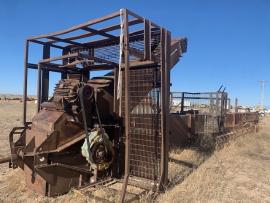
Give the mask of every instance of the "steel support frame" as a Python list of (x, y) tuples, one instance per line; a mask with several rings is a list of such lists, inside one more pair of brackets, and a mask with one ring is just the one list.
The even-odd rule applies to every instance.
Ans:
[[(130, 63), (129, 55), (132, 54), (129, 48), (129, 26), (144, 22), (144, 28), (143, 32), (144, 36), (144, 48), (143, 57), (144, 61), (152, 61), (151, 46), (151, 28), (155, 28), (160, 29), (161, 35), (161, 50), (159, 66), (160, 66), (161, 84), (160, 101), (161, 99), (161, 148), (160, 177), (158, 177), (159, 183), (159, 189), (162, 189), (168, 181), (168, 122), (170, 90), (170, 61), (171, 39), (171, 33), (165, 29), (160, 27), (152, 22), (133, 13), (123, 8), (122, 13), (125, 20), (124, 27), (124, 61), (125, 61), (123, 69), (125, 70), (125, 107), (127, 108), (125, 112), (125, 139), (126, 137), (125, 146), (125, 171), (123, 188), (122, 189), (121, 199), (122, 203), (124, 200), (130, 172), (130, 142), (129, 138), (130, 112), (128, 108), (129, 106), (129, 75)], [(27, 87), (28, 67), (29, 69), (28, 56), (29, 42), (39, 43), (44, 46), (43, 51), (43, 59), (50, 58), (50, 47), (58, 48), (63, 50), (63, 55), (69, 52), (71, 46), (63, 47), (53, 44), (58, 41), (52, 40), (48, 42), (40, 42), (39, 39), (44, 38), (49, 39), (56, 36), (80, 29), (90, 25), (110, 19), (121, 15), (121, 13), (114, 13), (101, 19), (88, 22), (64, 31), (31, 38), (26, 41), (25, 52), (25, 65), (24, 88), (24, 105), (23, 122), (26, 126)], [(46, 68), (44, 64), (39, 64), (37, 68), (38, 70), (38, 111), (40, 108), (40, 104), (48, 98), (48, 94), (45, 93), (48, 91), (49, 71), (51, 70), (45, 70)], [(104, 33), (112, 30), (119, 29), (121, 25), (115, 25), (107, 28), (103, 28), (97, 31)], [(114, 110), (116, 114), (121, 109), (117, 109), (117, 99), (114, 102)], [(64, 69), (62, 72), (62, 79), (67, 77)], [(135, 18), (130, 21), (128, 19), (129, 14)], [(63, 39), (68, 43), (74, 43), (69, 39)], [(114, 70), (116, 74), (120, 69), (115, 68)], [(88, 32), (87, 36), (94, 35)], [(118, 77), (114, 84), (117, 85)], [(75, 36), (77, 40), (80, 36)], [(116, 91), (114, 91), (115, 95)]]
[(124, 25), (123, 29), (124, 33), (124, 48), (123, 46), (124, 52), (124, 61), (125, 79), (124, 84), (125, 82), (125, 90), (124, 88), (125, 94), (125, 144), (125, 169), (124, 180), (121, 193), (121, 197), (120, 201), (123, 203), (125, 200), (125, 196), (128, 183), (128, 179), (130, 174), (130, 148), (129, 127), (130, 123), (129, 106), (129, 76), (130, 78), (129, 69), (129, 37), (128, 16), (128, 11), (127, 9), (123, 9), (121, 14), (124, 20)]
[[(120, 16), (120, 12), (117, 11), (100, 18), (98, 18), (91, 20), (68, 29), (57, 32), (42, 35), (28, 38), (26, 41), (25, 49), (24, 66), (24, 75), (23, 108), (23, 125), (26, 126), (27, 122), (27, 102), (28, 70), (29, 66), (28, 62), (28, 58), (29, 46), (30, 42), (39, 44), (43, 45), (43, 59), (46, 59), (50, 57), (50, 47), (61, 49), (65, 52), (71, 47), (67, 46), (60, 46), (53, 44), (60, 41), (75, 45), (81, 45), (87, 47), (89, 45), (82, 44), (72, 41), (73, 40), (96, 35), (108, 35), (107, 32), (115, 30), (121, 28), (120, 24), (117, 24), (109, 26), (90, 32), (89, 26), (109, 20)], [(144, 59), (148, 59), (151, 60), (151, 46), (149, 46), (148, 42), (151, 42), (151, 25), (159, 29), (159, 26), (140, 16), (126, 9), (122, 9), (129, 15), (135, 18), (127, 22), (126, 28), (127, 27), (141, 23), (144, 23), (146, 36), (145, 40), (146, 44), (144, 55)], [(46, 70), (41, 67), (36, 67), (40, 73), (38, 73), (40, 78), (38, 80), (38, 111), (40, 107), (40, 103), (48, 99), (48, 95), (49, 75), (49, 71), (62, 72), (62, 79), (68, 77), (64, 70), (63, 71), (55, 70)], [(88, 31), (87, 33), (70, 37), (64, 38), (59, 38), (58, 36), (75, 31), (80, 29), (84, 30), (87, 29)], [(46, 37), (50, 41), (44, 42), (39, 40)], [(96, 43), (102, 43), (102, 39), (101, 42)]]
[[(102, 17), (91, 20), (68, 29), (57, 32), (52, 33), (38, 36), (29, 38), (29, 40), (37, 40), (43, 38), (53, 37), (59, 35), (70, 33), (70, 32), (84, 28), (89, 26), (92, 25), (103, 22), (104, 21), (112, 19), (119, 16), (121, 14), (118, 11), (113, 13), (112, 13)], [(66, 40), (68, 39), (63, 39)]]
[(40, 110), (41, 103), (40, 98), (41, 100), (41, 84), (42, 86), (41, 81), (42, 79), (41, 78), (42, 74), (41, 73), (42, 69), (41, 71), (42, 64), (39, 63), (38, 66), (38, 71), (37, 86), (37, 112), (41, 111)]
[[(91, 32), (89, 31), (85, 34), (75, 36), (67, 38), (61, 38), (57, 37), (57, 36), (72, 32), (78, 30), (86, 28), (92, 29), (88, 27), (88, 26), (103, 22), (120, 16), (120, 12), (118, 11), (113, 13), (112, 13), (102, 17), (91, 20), (68, 29), (57, 32), (42, 35), (34, 37), (31, 37), (26, 40), (25, 48), (24, 65), (24, 79), (23, 102), (23, 125), (26, 126), (28, 122), (27, 121), (27, 107), (28, 79), (29, 57), (28, 58), (29, 52), (29, 46), (30, 42), (38, 44), (43, 45), (43, 59), (47, 59), (50, 58), (50, 47), (61, 49), (66, 53), (69, 51), (70, 47), (68, 46), (60, 46), (53, 44), (60, 41), (68, 43), (72, 45), (84, 46), (88, 49), (88, 46), (83, 44), (78, 43), (71, 40), (102, 34), (103, 35), (110, 31), (116, 30), (120, 28), (120, 24), (113, 25), (111, 26), (105, 27), (99, 30), (95, 30)], [(38, 87), (37, 96), (38, 101), (37, 110), (41, 109), (40, 108), (40, 104), (44, 101), (48, 99), (49, 77), (49, 71), (57, 72), (61, 72), (62, 76), (61, 75), (62, 79), (67, 77), (67, 73), (63, 70), (63, 71), (57, 69), (57, 70), (52, 67), (47, 69), (40, 64), (30, 67), (38, 70), (38, 79), (37, 83)], [(131, 21), (127, 22), (127, 27), (143, 22), (143, 18), (141, 17), (136, 19), (132, 19)], [(46, 42), (38, 41), (43, 38), (52, 39)]]
[[(29, 61), (29, 47), (31, 42), (36, 43), (31, 40), (26, 40), (25, 46), (24, 65), (24, 74), (23, 95), (23, 117), (22, 122), (23, 126), (27, 127), (30, 122), (28, 121), (27, 120), (27, 111), (28, 89), (28, 69), (37, 69), (38, 73), (37, 82), (37, 111), (41, 110), (40, 109), (41, 103), (47, 100), (48, 100), (49, 88), (49, 73), (50, 71), (55, 72), (59, 72), (63, 75), (64, 74), (65, 76), (66, 72), (65, 70), (57, 69), (53, 67), (47, 67), (41, 64), (35, 65), (37, 64), (30, 64)], [(53, 47), (49, 44), (42, 44), (43, 46), (43, 59), (49, 59), (50, 57), (50, 48)]]
[[(41, 103), (48, 100), (49, 90), (49, 70), (45, 68), (42, 68), (42, 64), (39, 63), (38, 66), (38, 73), (37, 90), (37, 112), (39, 112), (40, 111)], [(50, 45), (46, 44), (47, 45), (43, 45), (43, 59), (47, 59), (50, 58)]]
[(161, 161), (160, 163), (161, 171), (159, 179), (159, 185), (164, 186), (168, 181), (168, 118), (169, 108), (170, 80), (170, 76), (169, 72), (170, 68), (170, 47), (171, 39), (170, 32), (143, 18), (131, 12), (126, 9), (124, 9), (122, 14), (124, 19), (124, 44), (125, 68), (124, 66), (125, 74), (125, 126), (125, 172), (123, 184), (121, 194), (121, 202), (124, 202), (129, 177), (130, 173), (130, 146), (129, 127), (130, 123), (129, 94), (129, 57), (129, 25), (128, 16), (130, 15), (136, 18), (143, 20), (144, 24), (144, 51), (143, 60), (152, 60), (151, 47), (151, 28), (152, 26), (160, 28), (162, 38), (161, 41), (161, 51), (160, 60), (161, 82), (161, 119), (162, 132), (161, 149)]
[[(160, 167), (161, 169), (158, 186), (159, 191), (165, 188), (164, 187), (168, 182), (168, 151), (169, 146), (168, 139), (168, 124), (170, 88), (170, 56), (171, 36), (170, 32), (163, 28), (160, 28), (161, 34), (161, 47), (160, 62), (161, 84), (161, 91), (160, 95), (161, 103), (161, 157)], [(121, 198), (121, 202), (124, 202), (126, 190), (128, 184), (128, 180), (130, 172), (130, 162), (129, 158), (130, 154), (129, 122), (129, 109), (125, 109), (125, 134), (126, 138), (125, 145), (125, 171), (124, 182), (122, 190)], [(125, 107), (127, 108), (129, 105), (129, 93), (128, 89), (129, 81), (129, 74), (128, 51), (127, 47), (128, 40), (128, 36), (125, 36), (125, 99)], [(151, 59), (151, 46), (149, 46), (151, 39), (151, 34), (150, 32), (151, 28), (151, 24), (148, 20), (144, 20), (145, 25), (145, 42), (144, 59), (147, 60)], [(125, 28), (125, 35), (128, 31), (126, 28), (129, 26), (125, 23), (124, 30)], [(126, 19), (128, 14), (124, 13), (125, 19)]]
[[(49, 70), (43, 69), (41, 72), (41, 99), (40, 97), (41, 103), (48, 100), (49, 92)], [(50, 58), (50, 45), (47, 44), (43, 46), (43, 59), (47, 59)]]
[(160, 165), (161, 167), (161, 171), (159, 185), (159, 190), (163, 190), (165, 185), (168, 183), (168, 156), (169, 146), (168, 139), (169, 131), (168, 126), (169, 108), (170, 100), (169, 102), (170, 94), (170, 48), (171, 36), (170, 32), (163, 28), (161, 28), (161, 47), (160, 60), (161, 82), (161, 96), (160, 94), (161, 100), (161, 146), (161, 161)]
[(29, 46), (29, 42), (30, 41), (26, 40), (25, 47), (24, 64), (24, 82), (23, 99), (23, 126), (26, 126), (27, 124), (27, 96), (28, 80), (28, 62)]

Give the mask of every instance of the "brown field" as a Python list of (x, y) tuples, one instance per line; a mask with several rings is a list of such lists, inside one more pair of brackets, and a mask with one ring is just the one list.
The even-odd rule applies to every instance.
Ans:
[(262, 128), (259, 133), (250, 134), (239, 137), (235, 140), (233, 140), (221, 150), (215, 152), (203, 163), (180, 184), (176, 185), (158, 198), (158, 202), (231, 202), (270, 202), (270, 122), (270, 118), (265, 118), (262, 122)]
[[(164, 194), (159, 195), (156, 199), (157, 202), (270, 202), (270, 118), (265, 118), (262, 122), (262, 128), (259, 133), (242, 136), (232, 141), (222, 149), (211, 154), (203, 152), (195, 148), (174, 151), (170, 153), (169, 174), (171, 181), (169, 186)], [(0, 165), (0, 202), (92, 202), (92, 200), (86, 197), (80, 195), (74, 191), (72, 191), (65, 195), (55, 198), (40, 197), (27, 189), (24, 180), (23, 172), (19, 169), (13, 170), (8, 168), (7, 163)], [(22, 108), (22, 104), (18, 101), (0, 101), (0, 158), (9, 154), (8, 135), (13, 126), (21, 126)], [(35, 104), (29, 101), (29, 118), (34, 115), (35, 109)], [(147, 200), (142, 200), (139, 202), (144, 202)]]

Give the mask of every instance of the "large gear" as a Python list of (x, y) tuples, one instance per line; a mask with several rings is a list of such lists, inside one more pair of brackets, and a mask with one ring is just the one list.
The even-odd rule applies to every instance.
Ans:
[[(78, 114), (80, 111), (80, 103), (79, 99), (78, 92), (81, 87), (85, 85), (85, 83), (78, 81), (80, 80), (72, 79), (62, 79), (64, 80), (60, 80), (58, 84), (57, 83), (55, 88), (53, 96), (52, 101), (58, 109), (62, 109), (66, 111), (67, 111), (71, 110), (74, 114)], [(87, 85), (84, 97), (84, 101), (85, 103), (89, 103), (93, 97), (93, 89), (91, 86)]]
[(73, 79), (62, 79), (64, 80), (60, 80), (58, 84), (56, 84), (56, 86), (54, 90), (53, 98), (53, 102), (59, 102), (59, 100), (63, 99), (68, 103), (71, 105), (77, 104), (78, 102), (78, 91), (82, 84), (79, 80)]

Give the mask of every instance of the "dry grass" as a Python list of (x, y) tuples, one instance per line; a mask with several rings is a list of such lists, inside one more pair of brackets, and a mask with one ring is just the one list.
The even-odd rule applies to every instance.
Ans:
[(176, 185), (158, 198), (158, 202), (270, 202), (270, 125), (269, 127), (270, 119), (265, 119), (263, 129), (258, 133), (239, 137), (219, 151), (214, 152), (202, 165), (183, 181), (182, 184)]
[[(159, 196), (156, 201), (163, 202), (270, 202), (270, 123), (270, 119), (264, 119), (263, 129), (257, 134), (238, 137), (238, 138), (222, 149), (211, 154), (206, 153), (194, 148), (174, 151), (170, 153), (169, 174), (171, 181), (166, 193)], [(0, 202), (37, 202), (41, 203), (50, 202), (93, 202), (92, 200), (73, 191), (65, 195), (55, 198), (41, 197), (33, 193), (27, 189), (24, 180), (23, 173), (20, 169), (14, 170), (8, 169), (7, 165), (0, 165)], [(21, 126), (21, 120), (22, 104), (18, 102), (12, 101), (6, 102), (0, 101), (0, 157), (3, 157), (9, 153), (8, 138), (8, 134), (13, 126)], [(29, 109), (29, 117), (35, 114), (35, 104), (30, 102)], [(109, 190), (100, 195), (108, 196), (108, 199), (113, 200), (111, 192)], [(149, 202), (146, 197), (139, 202)]]
[[(18, 101), (2, 101), (0, 100), (0, 149), (0, 157), (2, 157), (6, 155), (9, 151), (8, 135), (12, 128), (16, 126), (22, 126), (22, 112), (23, 108), (22, 107), (22, 103)], [(29, 112), (28, 117), (32, 117), (34, 112), (34, 106), (35, 106), (34, 102), (29, 102), (28, 108), (29, 106)]]

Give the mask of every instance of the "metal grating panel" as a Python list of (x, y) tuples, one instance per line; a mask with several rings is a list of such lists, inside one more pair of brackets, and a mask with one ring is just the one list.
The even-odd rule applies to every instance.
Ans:
[[(134, 176), (155, 180), (157, 179), (160, 173), (161, 146), (160, 107), (160, 100), (159, 96), (160, 92), (160, 74), (158, 68), (143, 68), (145, 69), (130, 70), (129, 93), (130, 91), (130, 124), (129, 128), (130, 146), (130, 174)], [(124, 99), (123, 99), (122, 109), (125, 110)]]
[[(111, 44), (105, 45), (98, 47), (94, 47), (94, 56), (117, 64), (119, 63), (119, 52), (120, 46), (118, 41), (115, 41), (117, 42)], [(144, 52), (144, 33), (141, 31), (136, 31), (138, 32), (131, 33), (129, 37), (130, 37), (129, 46), (132, 48), (134, 48), (139, 51)], [(156, 57), (158, 59), (160, 55), (160, 30), (155, 28), (152, 28), (151, 33), (151, 49)], [(75, 48), (75, 49), (71, 51), (71, 53), (80, 52), (78, 53), (91, 52), (91, 49), (81, 48)], [(136, 56), (130, 55), (130, 60), (136, 60)], [(102, 63), (96, 61), (95, 64), (100, 64)]]

